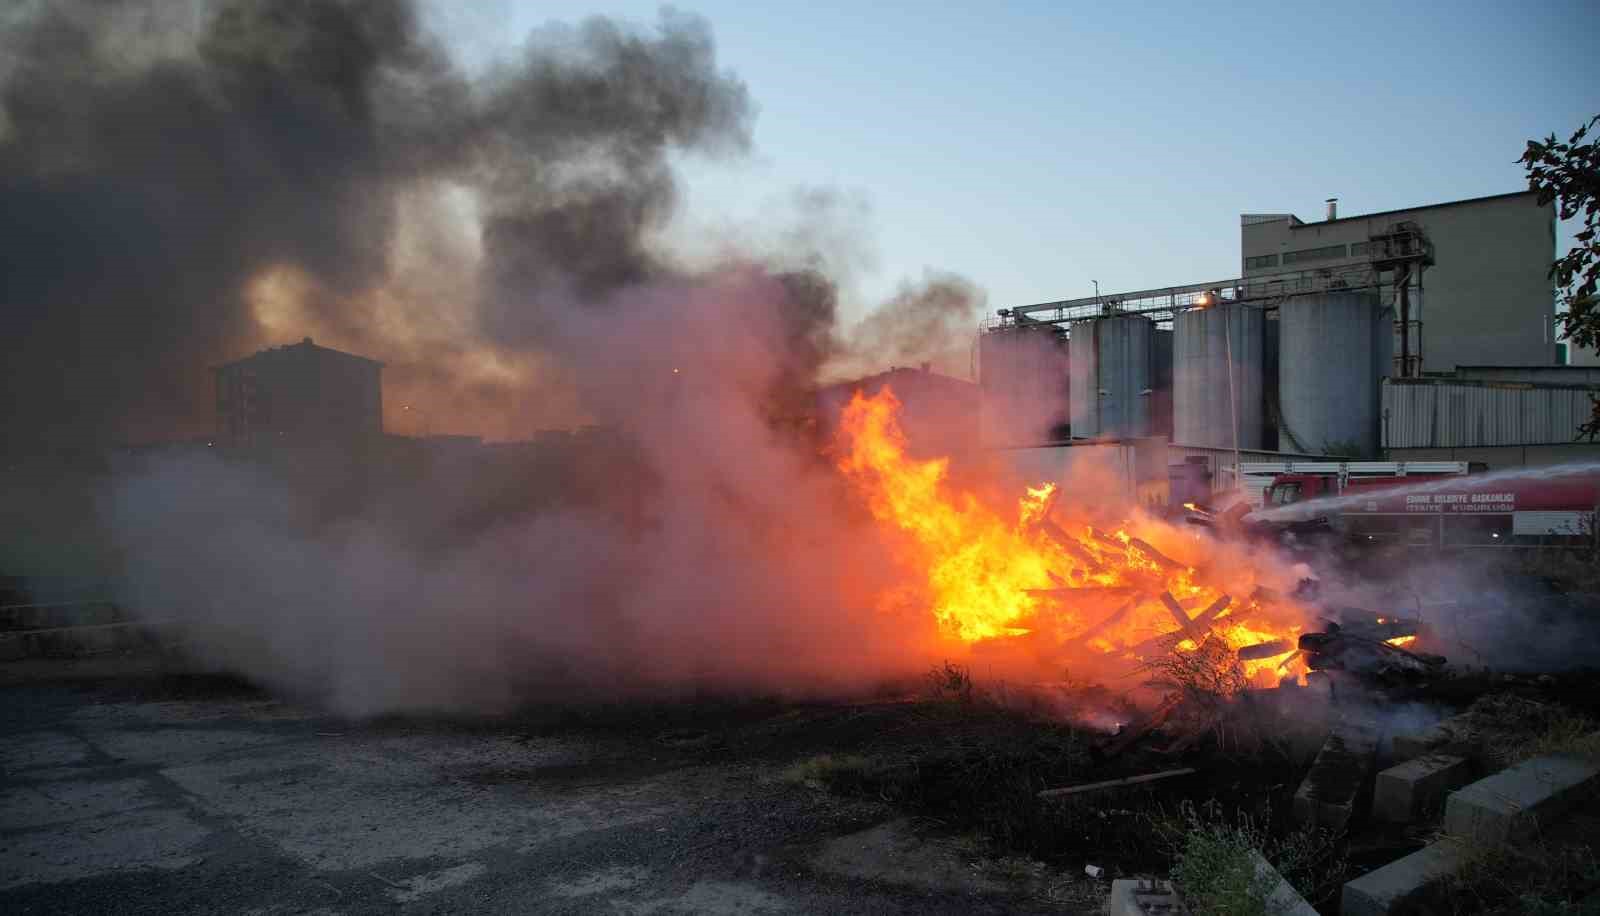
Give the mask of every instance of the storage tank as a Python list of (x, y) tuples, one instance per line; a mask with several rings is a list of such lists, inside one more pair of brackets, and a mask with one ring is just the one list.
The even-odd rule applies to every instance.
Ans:
[(981, 433), (984, 446), (1037, 445), (1062, 438), (1068, 419), (1068, 377), (1066, 343), (1050, 325), (1005, 328), (979, 335), (979, 375), (982, 392)]
[[(1264, 312), (1244, 305), (1220, 305), (1209, 309), (1180, 312), (1174, 318), (1174, 443), (1220, 449), (1234, 448), (1233, 428), (1237, 424), (1238, 448), (1255, 450), (1263, 448), (1264, 378)], [(1230, 408), (1229, 365), (1232, 360), (1232, 404)]]
[(1327, 292), (1292, 297), (1280, 307), (1279, 399), (1281, 408), (1280, 447), (1306, 452), (1371, 455), (1377, 443), (1378, 377), (1388, 369), (1377, 365), (1377, 297), (1371, 293)]
[(1084, 320), (1073, 324), (1070, 345), (1070, 398), (1072, 435), (1076, 438), (1095, 437), (1143, 437), (1151, 434), (1151, 401), (1154, 324), (1140, 315)]
[(1091, 438), (1099, 435), (1099, 419), (1097, 407), (1098, 373), (1097, 338), (1094, 330), (1097, 320), (1075, 322), (1071, 326), (1068, 344), (1069, 362), (1069, 422), (1072, 438)]

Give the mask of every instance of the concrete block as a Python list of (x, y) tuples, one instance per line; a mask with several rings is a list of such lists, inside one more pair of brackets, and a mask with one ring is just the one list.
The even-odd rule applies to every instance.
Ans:
[(1428, 728), (1418, 732), (1393, 736), (1392, 753), (1397, 762), (1407, 761), (1430, 754), (1443, 754), (1475, 759), (1480, 755), (1480, 740), (1471, 716), (1465, 713), (1443, 720)]
[(1106, 911), (1110, 916), (1182, 916), (1187, 912), (1169, 881), (1145, 879), (1121, 879), (1113, 881)]
[(1441, 840), (1387, 865), (1347, 882), (1342, 890), (1339, 913), (1343, 916), (1384, 916), (1397, 910), (1445, 878), (1461, 869), (1472, 858), (1465, 847), (1450, 840)]
[(1373, 815), (1375, 819), (1397, 823), (1409, 823), (1438, 808), (1448, 792), (1472, 782), (1472, 764), (1467, 758), (1438, 754), (1429, 754), (1394, 766), (1379, 773), (1375, 781)]
[(1550, 756), (1526, 761), (1473, 783), (1451, 794), (1447, 800), (1443, 827), (1446, 835), (1479, 844), (1494, 845), (1526, 839), (1536, 833), (1541, 822), (1547, 823), (1557, 817), (1575, 802), (1600, 787), (1600, 764), (1574, 757)]
[(1268, 895), (1268, 911), (1278, 916), (1318, 916), (1316, 911), (1255, 849), (1250, 851), (1258, 875), (1268, 876), (1273, 883), (1273, 888)]
[(1356, 804), (1375, 763), (1379, 735), (1376, 729), (1364, 722), (1340, 720), (1324, 743), (1293, 799), (1293, 818), (1302, 826), (1339, 831), (1344, 830), (1356, 814)]

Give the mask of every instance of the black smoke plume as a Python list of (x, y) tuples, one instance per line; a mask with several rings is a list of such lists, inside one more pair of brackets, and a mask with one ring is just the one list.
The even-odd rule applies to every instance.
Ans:
[[(613, 290), (667, 274), (649, 241), (673, 210), (678, 188), (667, 159), (673, 149), (736, 153), (747, 148), (753, 109), (742, 82), (717, 70), (709, 27), (700, 19), (668, 12), (647, 32), (599, 19), (534, 32), (516, 59), (472, 79), (420, 27), (414, 6), (401, 0), (232, 0), (196, 7), (158, 2), (81, 2), (27, 5), (0, 17), (0, 301), (9, 346), (0, 375), (0, 417), (13, 444), (154, 439), (201, 434), (212, 428), (212, 403), (204, 368), (300, 336), (265, 322), (250, 285), (276, 269), (298, 279), (297, 328), (313, 325), (341, 345), (389, 359), (391, 385), (412, 379), (492, 404), (513, 400), (515, 383), (460, 377), (456, 367), (484, 348), (522, 353), (545, 348), (549, 309), (602, 302)], [(405, 334), (396, 336), (371, 296), (395, 278), (398, 212), (407, 200), (453, 188), (474, 192), (481, 211), (462, 231), (481, 246), (466, 296), (412, 306)]]

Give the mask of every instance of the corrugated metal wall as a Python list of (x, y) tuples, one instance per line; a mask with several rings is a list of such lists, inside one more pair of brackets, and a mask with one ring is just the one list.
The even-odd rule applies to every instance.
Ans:
[(1382, 394), (1383, 411), (1381, 424), (1385, 448), (1432, 448), (1552, 444), (1573, 442), (1579, 427), (1591, 417), (1593, 389), (1565, 387), (1470, 384), (1455, 382), (1385, 382)]

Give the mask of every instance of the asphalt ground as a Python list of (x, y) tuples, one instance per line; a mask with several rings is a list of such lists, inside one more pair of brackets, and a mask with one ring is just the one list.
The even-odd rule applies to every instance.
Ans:
[(1098, 889), (1089, 881), (1039, 871), (1012, 877), (985, 869), (973, 848), (869, 799), (840, 798), (785, 777), (784, 770), (838, 733), (877, 727), (875, 717), (850, 710), (765, 706), (737, 711), (740, 748), (726, 746), (727, 728), (697, 728), (701, 713), (690, 707), (594, 717), (556, 712), (505, 719), (345, 721), (238, 685), (145, 672), (62, 680), (46, 665), (0, 679), (0, 911), (8, 913), (639, 913), (982, 913), (1091, 911)]

